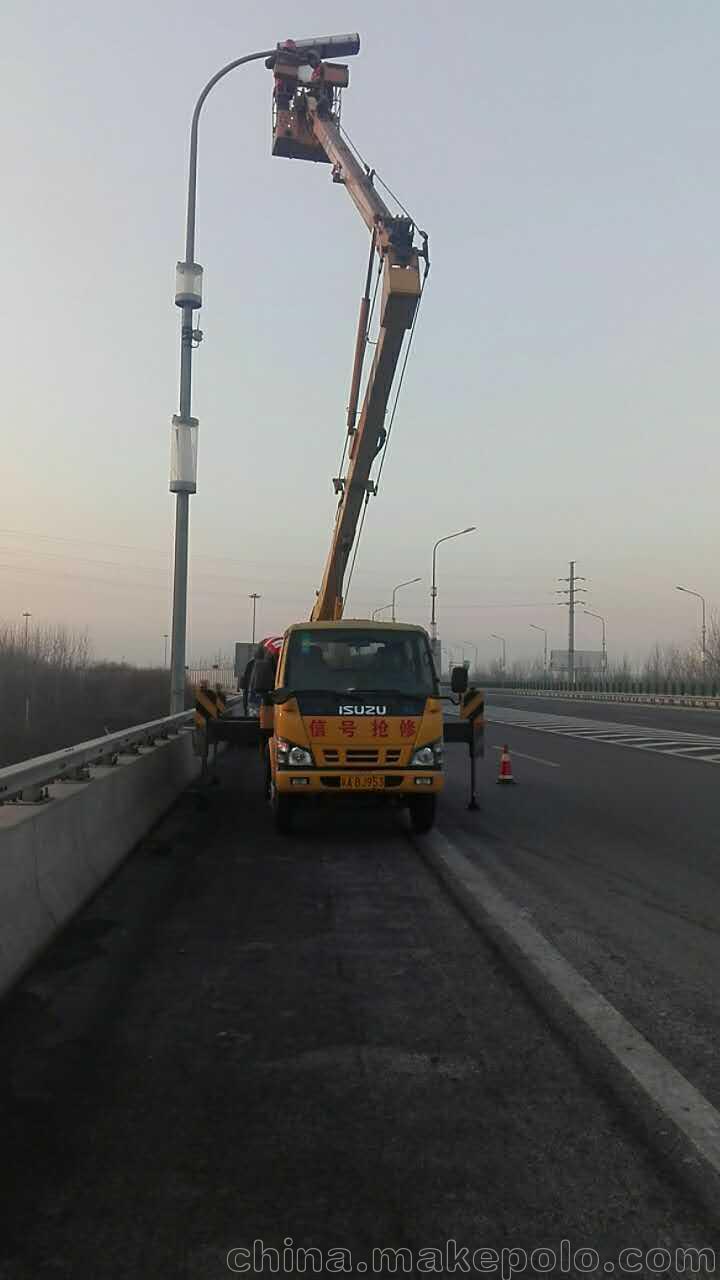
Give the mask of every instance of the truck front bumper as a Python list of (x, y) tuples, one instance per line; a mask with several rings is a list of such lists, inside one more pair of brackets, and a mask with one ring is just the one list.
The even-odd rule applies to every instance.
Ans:
[(304, 794), (348, 797), (383, 796), (387, 797), (429, 794), (436, 794), (443, 790), (444, 778), (441, 770), (401, 770), (391, 771), (349, 770), (337, 771), (279, 768), (276, 777), (276, 785), (279, 793), (299, 796)]

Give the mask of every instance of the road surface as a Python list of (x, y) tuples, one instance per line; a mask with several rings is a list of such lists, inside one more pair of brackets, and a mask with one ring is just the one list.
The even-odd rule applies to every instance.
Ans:
[[(466, 1249), (589, 1248), (615, 1267), (620, 1249), (719, 1248), (717, 1230), (647, 1149), (626, 1113), (579, 1067), (505, 964), (457, 910), (409, 841), (402, 815), (349, 809), (310, 817), (291, 841), (272, 835), (261, 798), (259, 771), (248, 753), (228, 753), (208, 807), (186, 798), (50, 951), (1, 1010), (4, 1229), (0, 1242), (1, 1280), (53, 1277), (223, 1277), (238, 1249), (306, 1247), (347, 1249), (354, 1275), (373, 1268), (373, 1249), (404, 1248), (417, 1275), (420, 1249)], [(521, 731), (511, 734), (518, 753), (554, 759), (558, 768), (518, 758), (519, 788), (495, 788), (493, 747), (483, 770), (483, 812), (467, 814), (460, 748), (453, 748), (443, 827), (511, 889), (599, 979), (615, 974), (615, 994), (647, 1007), (647, 975), (682, 967), (682, 992), (705, 956), (695, 923), (669, 916), (673, 940), (650, 946), (659, 911), (645, 900), (652, 864), (667, 882), (673, 859), (656, 843), (678, 779), (699, 797), (712, 767)], [(647, 771), (661, 770), (659, 820), (634, 808), (631, 797)], [(673, 903), (681, 895), (680, 877), (658, 897)], [(710, 837), (694, 855), (708, 873)], [(651, 998), (654, 1021), (666, 996), (658, 990)], [(497, 746), (506, 732), (493, 726), (489, 739)], [(690, 1055), (702, 1062), (705, 1040)]]
[[(493, 877), (510, 897), (531, 912), (542, 931), (574, 965), (634, 1023), (717, 1107), (720, 1103), (716, 1050), (720, 1039), (720, 867), (717, 831), (720, 789), (720, 714), (515, 697), (497, 694), (487, 702), (489, 757), (483, 769), (482, 814), (463, 813), (464, 783), (454, 770), (442, 825)], [(492, 784), (500, 744), (509, 742), (518, 787), (502, 788)]]

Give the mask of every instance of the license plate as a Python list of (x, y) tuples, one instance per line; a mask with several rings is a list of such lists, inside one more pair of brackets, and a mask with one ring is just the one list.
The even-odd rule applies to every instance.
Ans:
[(384, 776), (378, 775), (362, 774), (364, 775), (341, 775), (341, 789), (375, 790), (384, 788), (385, 784)]

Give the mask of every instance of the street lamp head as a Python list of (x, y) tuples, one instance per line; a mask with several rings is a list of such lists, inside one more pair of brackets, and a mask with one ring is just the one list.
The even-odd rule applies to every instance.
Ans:
[[(294, 50), (302, 52), (308, 50), (315, 52), (322, 59), (337, 57), (353, 56), (359, 53), (360, 45), (360, 37), (358, 33), (350, 33), (339, 35), (323, 36), (291, 41), (291, 46)], [(278, 44), (278, 50), (282, 46)]]
[(682, 592), (693, 595), (696, 598), (700, 599), (704, 605), (705, 600), (704, 596), (700, 593), (692, 589), (687, 588), (683, 586), (677, 586), (676, 589)]

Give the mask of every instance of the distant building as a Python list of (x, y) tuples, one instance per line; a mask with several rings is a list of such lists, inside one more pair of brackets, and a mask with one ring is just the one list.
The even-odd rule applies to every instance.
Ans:
[[(601, 678), (605, 673), (603, 665), (603, 651), (574, 650), (574, 671), (576, 676), (581, 675), (587, 679)], [(554, 650), (550, 653), (550, 669), (551, 673), (561, 679), (567, 677), (569, 670), (569, 650)]]

